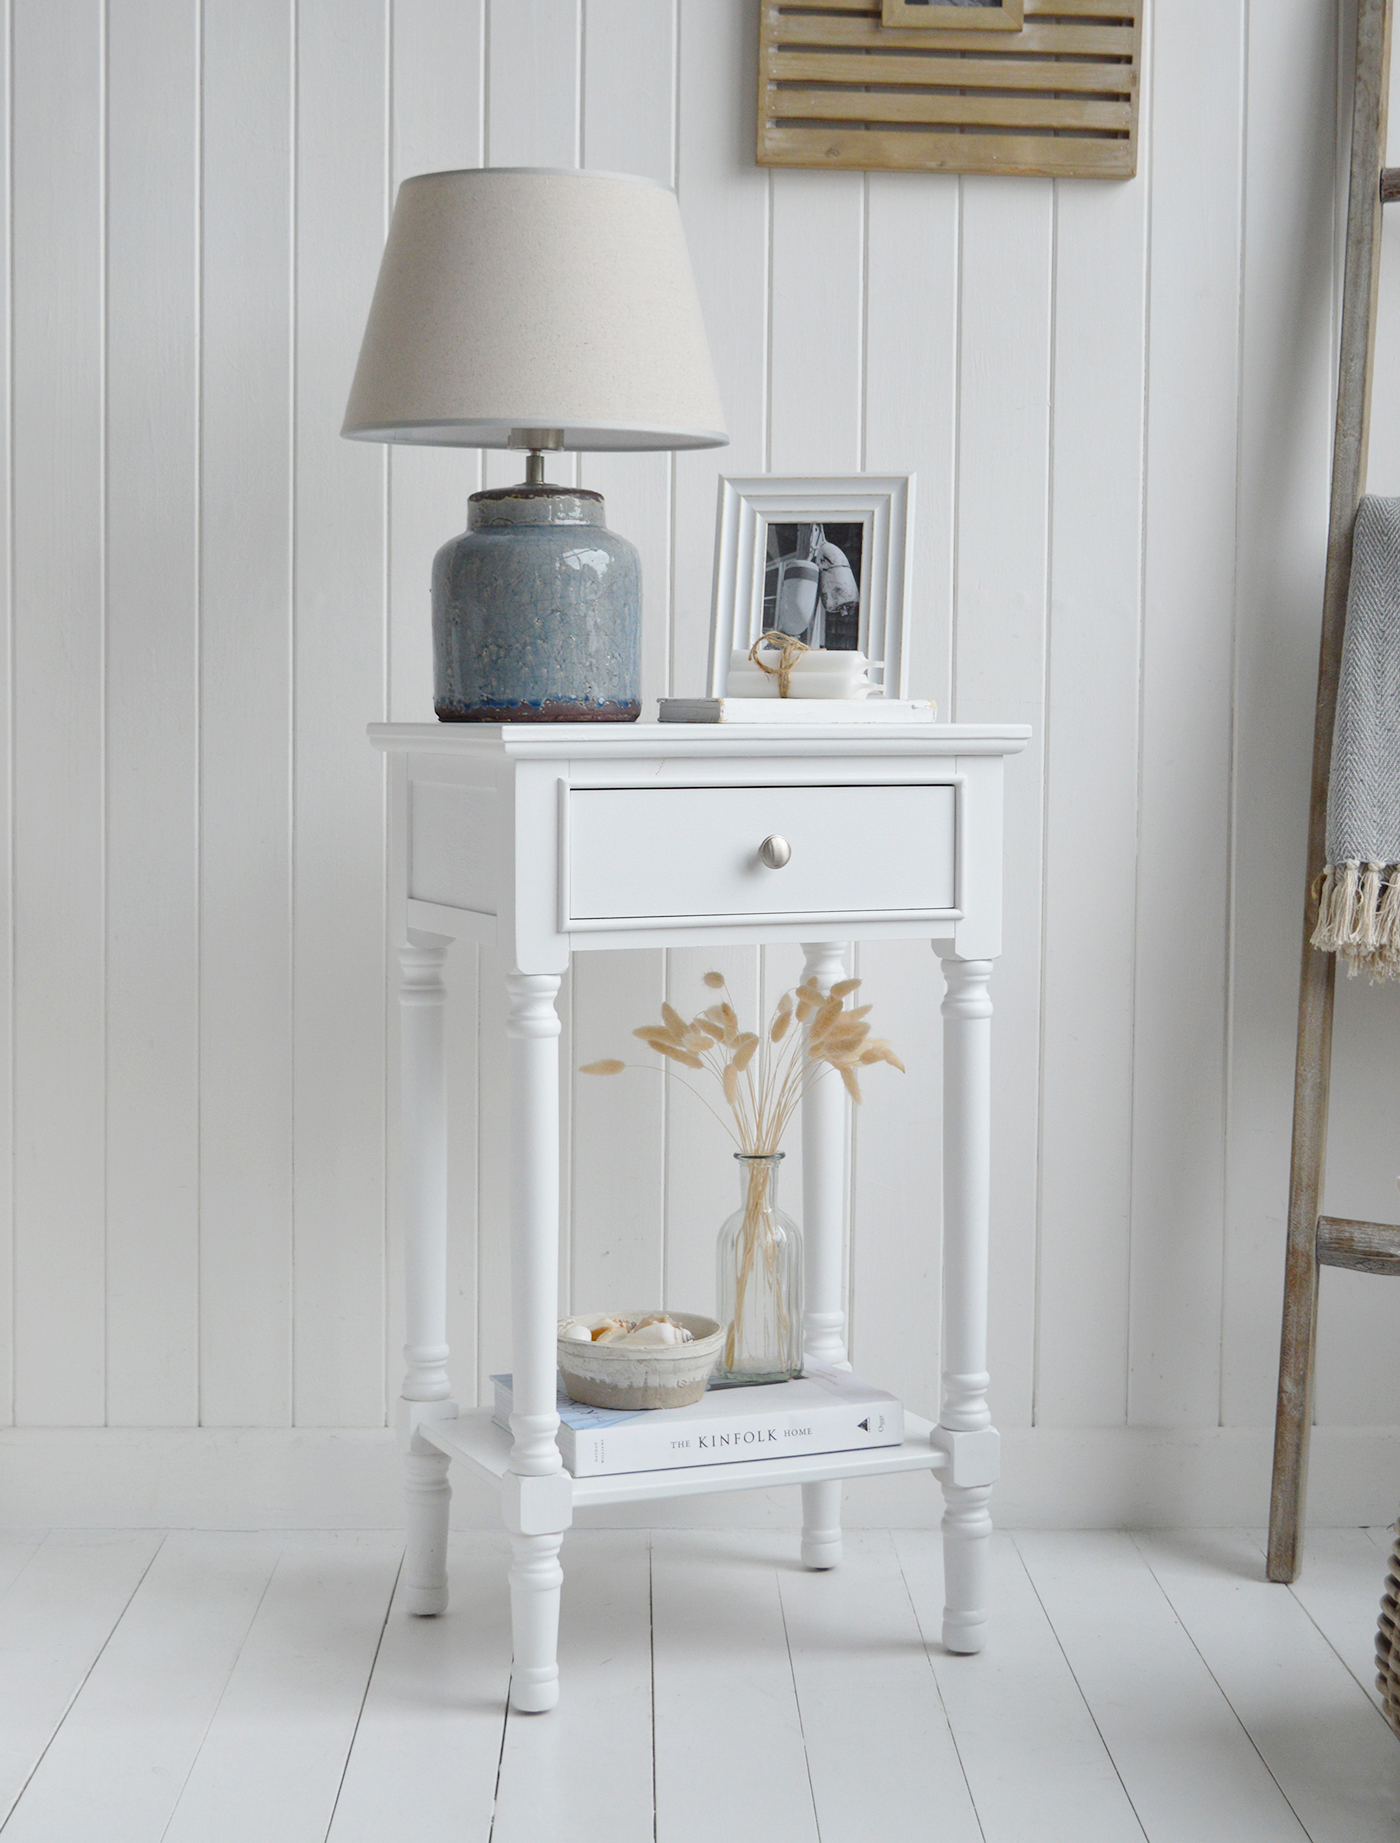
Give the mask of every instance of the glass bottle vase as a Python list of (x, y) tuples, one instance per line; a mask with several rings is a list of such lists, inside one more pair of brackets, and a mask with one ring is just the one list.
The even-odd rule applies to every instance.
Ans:
[(735, 1153), (740, 1179), (740, 1208), (721, 1225), (717, 1251), (718, 1320), (726, 1329), (726, 1340), (711, 1381), (718, 1385), (755, 1384), (788, 1380), (801, 1374), (803, 1326), (802, 1240), (798, 1225), (776, 1206), (776, 1189), (782, 1153), (764, 1155)]

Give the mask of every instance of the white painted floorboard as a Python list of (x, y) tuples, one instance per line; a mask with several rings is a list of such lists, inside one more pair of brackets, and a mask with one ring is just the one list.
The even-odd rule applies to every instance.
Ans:
[(1106, 1749), (1009, 1535), (994, 1536), (988, 1649), (973, 1659), (949, 1656), (939, 1646), (943, 1598), (941, 1541), (935, 1532), (896, 1532), (895, 1540), (987, 1843), (1024, 1843), (1029, 1828), (1039, 1843), (1140, 1843), (1143, 1834)]
[(162, 1843), (244, 1843), (326, 1835), (388, 1613), (402, 1553), (402, 1542), (386, 1534), (346, 1533), (286, 1541)]
[(889, 1531), (847, 1532), (843, 1568), (818, 1574), (794, 1566), (791, 1552), (778, 1577), (821, 1843), (868, 1843), (873, 1834), (915, 1838), (928, 1833), (931, 1813), (937, 1812), (937, 1843), (980, 1843), (981, 1834), (962, 1764)]
[(1016, 1537), (1022, 1558), (1146, 1835), (1156, 1843), (1298, 1843), (1305, 1833), (1129, 1534), (1114, 1532), (1033, 1532)]
[(1292, 1592), (1280, 1594), (1257, 1574), (1257, 1550), (1247, 1538), (1229, 1532), (1170, 1533), (1136, 1542), (1205, 1663), (1313, 1843), (1393, 1843), (1400, 1831), (1400, 1783), (1394, 1771), (1397, 1745), (1395, 1736)]
[(5, 1544), (5, 1567), (12, 1577), (0, 1600), (0, 1824), (10, 1812), (55, 1734), (160, 1547), (160, 1536), (144, 1534), (52, 1537), (40, 1546), (30, 1546), (24, 1567), (14, 1568), (21, 1545)]
[[(1384, 1548), (1379, 1551), (1371, 1531), (1356, 1529), (1307, 1531), (1302, 1574), (1290, 1589), (1361, 1687), (1379, 1709), (1381, 1697), (1376, 1687), (1375, 1619), (1368, 1626), (1355, 1618), (1356, 1606), (1370, 1598), (1378, 1613), (1391, 1539), (1390, 1531), (1375, 1532), (1383, 1538)], [(1261, 1557), (1266, 1553), (1266, 1531), (1250, 1532)]]
[(446, 1614), (436, 1618), (411, 1617), (396, 1599), (381, 1644), (330, 1829), (331, 1843), (424, 1843), (424, 1839), (453, 1839), (453, 1843), (476, 1843), (489, 1837), (501, 1753), (510, 1668), (509, 1607), (506, 1577), (510, 1550), (505, 1535), (472, 1533), (452, 1536), (449, 1549), (450, 1604)]
[(508, 1544), (493, 1534), (452, 1538), (450, 1611), (440, 1619), (411, 1619), (393, 1600), (402, 1544), (388, 1534), (38, 1536), (0, 1540), (0, 1826), (4, 1843), (327, 1843), (594, 1843), (867, 1843), (1379, 1843), (1400, 1834), (1400, 1747), (1358, 1679), (1371, 1645), (1387, 1547), (1365, 1532), (1310, 1532), (1304, 1576), (1293, 1590), (1266, 1584), (1258, 1532), (1039, 1532), (995, 1537), (991, 1641), (980, 1658), (951, 1658), (937, 1644), (943, 1585), (935, 1531), (852, 1532), (843, 1569), (817, 1576), (799, 1568), (796, 1532), (578, 1531), (565, 1542), (561, 1707), (546, 1717), (509, 1715)]
[(492, 1843), (539, 1843), (556, 1837), (569, 1843), (622, 1843), (622, 1839), (651, 1837), (653, 1824), (651, 1597), (649, 1538), (646, 1531), (589, 1532), (566, 1537), (559, 1657), (564, 1692), (557, 1710), (545, 1717), (510, 1712), (505, 1725)]

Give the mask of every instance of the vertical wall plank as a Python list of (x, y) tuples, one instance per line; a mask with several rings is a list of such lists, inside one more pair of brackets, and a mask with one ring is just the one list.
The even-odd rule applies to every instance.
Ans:
[(198, 17), (189, 0), (111, 0), (108, 9), (107, 567), (106, 730), (107, 842), (107, 1251), (108, 1421), (115, 1424), (195, 1424), (198, 1419), (198, 916), (197, 393)]
[[(658, 1076), (628, 1074), (623, 1084), (574, 1074), (572, 1087), (571, 1278), (575, 1310), (621, 1304), (656, 1305), (662, 1297), (665, 1091)], [(582, 164), (596, 170), (633, 173), (671, 185), (675, 144), (675, 7), (670, 0), (583, 0)], [(582, 484), (604, 493), (608, 525), (638, 546), (643, 567), (643, 720), (655, 720), (655, 699), (666, 693), (669, 665), (671, 456), (665, 453), (584, 455), (578, 468)], [(572, 967), (573, 1064), (642, 1050), (630, 1033), (635, 1025), (658, 1018), (664, 991), (664, 955), (659, 949), (624, 953), (582, 953)]]
[(578, 954), (573, 965), (571, 1272), (572, 1310), (585, 1311), (656, 1307), (662, 1298), (665, 1094), (661, 1075), (647, 1067), (606, 1079), (577, 1073), (577, 1065), (610, 1055), (647, 1066), (660, 1060), (630, 1034), (637, 1025), (659, 1020), (664, 966), (660, 950)]
[(381, 1346), (384, 1324), (384, 763), (365, 738), (364, 723), (386, 715), (386, 460), (382, 446), (342, 441), (340, 423), (381, 255), (386, 225), (387, 23), (384, 0), (299, 0), (297, 42), (294, 645), (294, 1045), (294, 1418), (303, 1425), (373, 1425), (385, 1412)]
[[(485, 0), (392, 0), (391, 200), (403, 179), (416, 173), (482, 165), (484, 156)], [(481, 482), (481, 451), (405, 446), (389, 447), (389, 715), (395, 721), (432, 721), (431, 562), (438, 547), (466, 526), (467, 498)], [(446, 1053), (449, 1088), (449, 1369), (460, 1399), (475, 1400), (476, 1292), (476, 1214), (477, 950), (469, 942), (452, 948), (447, 969)], [(401, 1211), (396, 1177), (399, 1092), (396, 943), (389, 942), (388, 1107), (390, 1149), (389, 1228), (390, 1319), (386, 1358), (388, 1394), (396, 1395), (401, 1379), (403, 1342)]]
[(284, 1425), (291, 1417), (292, 1022), (291, 1017), (291, 447), (292, 24), (289, 0), (206, 0), (203, 24), (203, 219), (201, 379), (201, 1306), (201, 1419), (207, 1424)]
[(579, 165), (579, 70), (580, 0), (488, 0), (488, 141), (490, 165), (533, 165), (569, 168)]
[[(716, 1303), (716, 1246), (720, 1225), (740, 1203), (734, 1141), (722, 1123), (726, 1111), (715, 1084), (698, 1077), (692, 1093), (670, 1075), (621, 1076), (618, 1080), (665, 1082), (667, 1094), (667, 1134), (664, 1305), (677, 1310), (713, 1314)], [(716, 969), (725, 975), (739, 1019), (754, 1017), (759, 1004), (758, 955), (752, 948), (677, 948), (669, 951), (668, 1000), (687, 1018), (714, 1002), (703, 982), (703, 973)], [(781, 1177), (782, 1206), (793, 1211), (798, 1158), (791, 1157)], [(639, 1044), (639, 1062), (660, 1061)]]
[(944, 720), (950, 709), (953, 612), (959, 313), (960, 187), (955, 176), (868, 174), (866, 225), (864, 467), (867, 471), (916, 474), (916, 500), (912, 539), (914, 614), (909, 649), (910, 695), (934, 698)]
[(957, 608), (954, 685), (956, 720), (1023, 720), (1034, 727), (1031, 745), (1007, 767), (1003, 957), (992, 980), (993, 1038), (992, 1316), (989, 1344), (994, 1419), (1006, 1427), (1030, 1420), (1034, 1337), (1034, 1252), (1037, 1188), (1042, 830), (1051, 360), (1052, 182), (964, 178), (959, 436)]
[(7, 0), (0, 17), (5, 42), (0, 48), (0, 214), (3, 218), (3, 247), (0, 251), (0, 347), (5, 356), (0, 365), (0, 1169), (5, 1175), (0, 1184), (0, 1426), (14, 1419), (14, 1331), (17, 1314), (14, 1221), (14, 1092), (13, 1081), (14, 943), (12, 726), (13, 722), (13, 655), (12, 406), (11, 163), (12, 157), (11, 84), (12, 6)]
[(860, 1073), (865, 1098), (854, 1119), (849, 1295), (849, 1353), (859, 1375), (896, 1393), (917, 1414), (937, 1419), (941, 1368), (941, 1120), (942, 1088), (940, 1005), (944, 989), (938, 961), (925, 942), (861, 943), (854, 964), (863, 981), (858, 1000), (874, 1005), (871, 1021), (879, 1035), (888, 1037), (905, 1065), (905, 1075), (882, 1065)]
[[(940, 717), (948, 715), (951, 683), (958, 351), (960, 187), (955, 176), (870, 174), (867, 181), (866, 222), (864, 464), (868, 471), (916, 474), (912, 553), (914, 614), (909, 642), (910, 691), (937, 699)], [(909, 1074), (870, 1082), (868, 1102), (854, 1115), (850, 1252), (850, 1348), (863, 1373), (895, 1390), (919, 1413), (936, 1415), (940, 1366), (941, 1228), (938, 1119), (942, 1108), (939, 963), (924, 943), (863, 943), (856, 962), (879, 1032), (892, 1038)]]
[(1037, 1423), (1071, 1426), (1117, 1424), (1126, 1416), (1138, 746), (1147, 221), (1148, 110), (1136, 179), (1124, 186), (1064, 181), (1057, 184), (1051, 617), (1046, 729), (1044, 1000), (1041, 1086), (1042, 1154), (1039, 1254)]
[(105, 1411), (103, 712), (104, 583), (102, 453), (103, 415), (103, 22), (96, 0), (60, 0), (55, 5), (20, 4), (14, 19), (13, 415), (14, 489), (15, 1056), (16, 1344), (16, 1418), (31, 1424), (101, 1424)]
[(752, 164), (757, 58), (757, 14), (752, 8), (710, 6), (707, 0), (680, 0), (677, 190), (730, 439), (728, 447), (676, 455), (675, 466), (674, 606), (670, 693), (689, 696), (700, 695), (706, 686), (718, 478), (766, 470), (768, 208), (769, 174)]
[[(490, 165), (578, 166), (579, 136), (581, 0), (488, 0), (486, 149)], [(504, 977), (511, 969), (497, 953), (480, 953), (480, 1028), (478, 1042), (478, 1218), (482, 1226), (477, 1255), (477, 1385), (481, 1401), (491, 1400), (490, 1375), (509, 1368), (509, 1218), (506, 1156), (507, 1134)], [(568, 1102), (572, 1087), (572, 976), (565, 976), (557, 1002), (563, 1028), (559, 1042), (562, 1126), (561, 1185), (560, 1296), (567, 1300), (570, 1290), (569, 1182), (571, 1139)], [(498, 451), (487, 456), (484, 479), (493, 486), (522, 478), (521, 456)], [(563, 457), (549, 469), (555, 480), (572, 480), (574, 460)]]
[(863, 363), (864, 246), (864, 178), (862, 174), (779, 169), (772, 174), (770, 342), (771, 471), (781, 474), (810, 475), (851, 473), (859, 470)]
[[(1299, 952), (1318, 644), (1328, 512), (1332, 395), (1332, 248), (1334, 193), (1336, 7), (1323, 0), (1293, 0), (1249, 13), (1246, 160), (1236, 618), (1232, 935), (1221, 1417), (1225, 1424), (1267, 1425), (1273, 1415), (1286, 1228)], [(1283, 94), (1293, 99), (1286, 115), (1273, 100)]]
[[(483, 108), (485, 0), (392, 0), (391, 207), (401, 181), (417, 173), (481, 166), (485, 157)], [(465, 528), (468, 495), (480, 485), (480, 451), (405, 445), (390, 446), (390, 586), (389, 713), (392, 721), (429, 721), (433, 716), (430, 584), (432, 556), (443, 543)]]
[(1214, 1424), (1219, 1413), (1231, 688), (1237, 437), (1243, 4), (1186, 0), (1154, 15), (1152, 210), (1141, 807), (1139, 848), (1129, 1420), (1154, 1424)]

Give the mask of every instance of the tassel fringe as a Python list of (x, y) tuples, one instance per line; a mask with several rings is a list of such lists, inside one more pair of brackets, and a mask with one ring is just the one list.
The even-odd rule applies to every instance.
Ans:
[(1386, 865), (1350, 860), (1341, 865), (1328, 865), (1320, 881), (1318, 921), (1310, 942), (1318, 949), (1337, 953), (1345, 962), (1349, 978), (1364, 970), (1374, 983), (1400, 978), (1400, 863)]

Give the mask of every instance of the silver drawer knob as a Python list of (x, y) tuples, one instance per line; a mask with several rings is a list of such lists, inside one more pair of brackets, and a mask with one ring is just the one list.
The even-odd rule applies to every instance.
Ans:
[(779, 835), (771, 835), (764, 840), (759, 849), (759, 856), (764, 865), (775, 870), (784, 867), (791, 859), (791, 848), (786, 839)]

